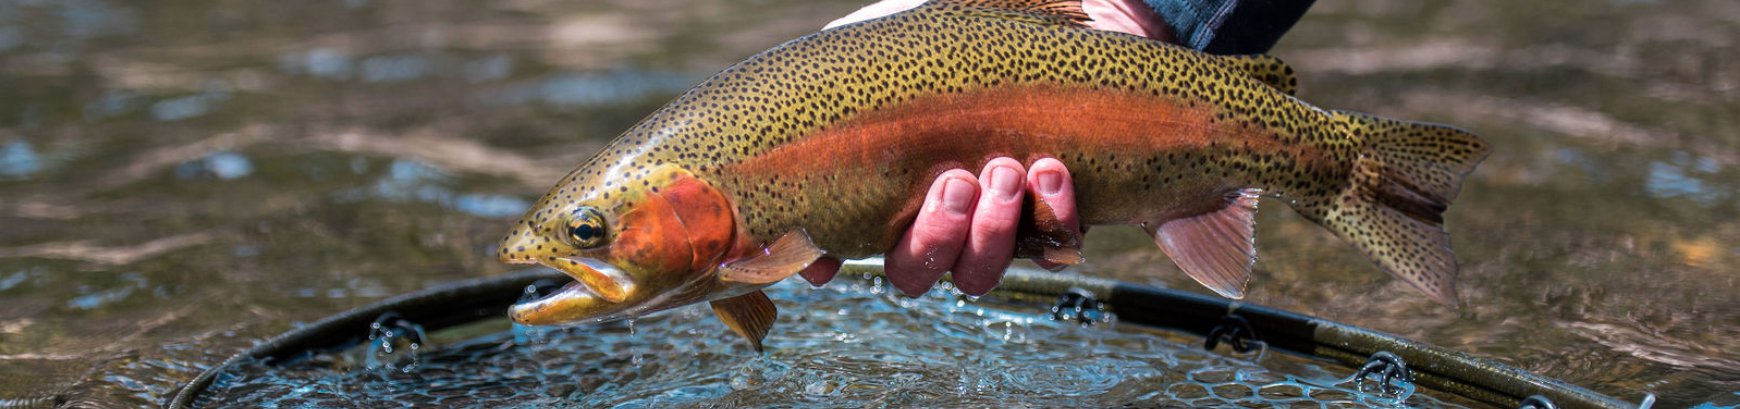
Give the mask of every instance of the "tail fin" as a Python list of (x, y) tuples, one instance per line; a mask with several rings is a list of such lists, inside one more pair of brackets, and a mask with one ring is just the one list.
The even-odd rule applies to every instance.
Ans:
[(1466, 131), (1445, 125), (1395, 120), (1354, 112), (1336, 111), (1336, 119), (1346, 122), (1351, 138), (1362, 142), (1363, 150), (1353, 169), (1351, 183), (1323, 211), (1320, 223), (1357, 247), (1388, 273), (1411, 284), (1438, 302), (1453, 306), (1457, 304), (1455, 285), (1457, 266), (1448, 234), (1443, 228), (1442, 214), (1459, 193), (1463, 178), (1488, 154), (1488, 147), (1480, 138)]

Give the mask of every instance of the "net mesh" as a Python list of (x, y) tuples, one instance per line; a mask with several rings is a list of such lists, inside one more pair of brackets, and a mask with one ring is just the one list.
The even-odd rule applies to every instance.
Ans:
[(201, 406), (293, 407), (464, 406), (601, 407), (840, 406), (1004, 407), (1213, 406), (1278, 407), (1461, 406), (1415, 392), (1406, 384), (1397, 394), (1360, 386), (1347, 368), (1327, 367), (1291, 355), (1257, 352), (1234, 357), (1206, 351), (1178, 337), (1118, 324), (1108, 313), (1095, 325), (1055, 319), (1047, 306), (998, 306), (957, 297), (945, 288), (915, 299), (894, 296), (878, 279), (842, 280), (818, 290), (791, 280), (768, 289), (782, 315), (767, 341), (767, 353), (759, 355), (712, 318), (706, 306), (692, 306), (635, 320), (580, 327), (542, 328), (515, 326), (499, 321), (429, 334), (429, 342), (415, 345), (400, 335), (419, 332), (413, 323), (376, 329), (374, 343), (350, 351), (317, 355), (283, 366), (249, 363), (227, 373), (204, 395)]

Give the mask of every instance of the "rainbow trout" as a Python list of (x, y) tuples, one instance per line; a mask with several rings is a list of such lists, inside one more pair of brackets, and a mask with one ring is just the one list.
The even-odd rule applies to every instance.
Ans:
[[(1070, 168), (1083, 224), (1139, 226), (1189, 276), (1226, 297), (1241, 297), (1254, 260), (1254, 221), (1258, 195), (1275, 197), (1357, 247), (1383, 270), (1413, 285), (1435, 301), (1454, 305), (1457, 267), (1441, 216), (1460, 189), (1461, 180), (1489, 151), (1480, 138), (1456, 128), (1317, 108), (1290, 96), (1296, 85), (1291, 68), (1268, 56), (1214, 56), (1140, 37), (1086, 28), (1079, 2), (1043, 0), (935, 0), (906, 12), (814, 33), (771, 48), (716, 74), (644, 119), (561, 180), (511, 230), (499, 247), (501, 261), (552, 266), (577, 280), (553, 294), (512, 306), (510, 318), (525, 324), (600, 322), (709, 300), (719, 317), (758, 350), (777, 313), (761, 288), (801, 272), (838, 267), (838, 260), (870, 257), (889, 250), (915, 217), (931, 180), (948, 168), (980, 169), (991, 157), (1058, 158)], [(1063, 264), (1078, 262), (1081, 232), (1063, 229), (1043, 203), (1030, 203), (1016, 254)]]

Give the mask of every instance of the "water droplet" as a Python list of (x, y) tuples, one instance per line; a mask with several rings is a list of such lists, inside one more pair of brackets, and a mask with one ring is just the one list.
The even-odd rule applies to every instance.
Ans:
[(422, 326), (401, 318), (396, 313), (389, 313), (382, 316), (370, 325), (369, 346), (365, 360), (365, 368), (372, 371), (396, 371), (409, 374), (417, 368), (421, 358), (418, 352), (427, 338)]

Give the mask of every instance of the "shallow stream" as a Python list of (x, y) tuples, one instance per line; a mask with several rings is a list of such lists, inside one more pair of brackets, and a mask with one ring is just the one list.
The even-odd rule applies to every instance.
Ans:
[[(695, 82), (749, 54), (813, 30), (855, 8), (859, 1), (552, 1), (332, 0), (311, 2), (0, 0), (0, 404), (74, 391), (67, 404), (130, 407), (160, 402), (175, 385), (254, 341), (347, 308), (443, 282), (506, 272), (490, 255), (509, 222), (564, 173), (631, 124)], [(1497, 360), (1635, 402), (1653, 392), (1661, 407), (1740, 404), (1740, 3), (1730, 1), (1320, 1), (1273, 53), (1300, 70), (1303, 99), (1330, 108), (1452, 123), (1484, 135), (1495, 153), (1470, 178), (1447, 217), (1461, 263), (1462, 309), (1436, 305), (1386, 276), (1344, 243), (1286, 210), (1285, 203), (1265, 203), (1258, 225), (1261, 258), (1248, 301), (1381, 330)], [(694, 340), (618, 336), (626, 351), (616, 356), (541, 356), (548, 367), (564, 371), (621, 368), (634, 352), (687, 343), (673, 351), (639, 353), (647, 381), (680, 384), (678, 376), (713, 377), (727, 386), (694, 392), (730, 394), (740, 374), (750, 383), (770, 375), (732, 371), (804, 371), (806, 355), (840, 355), (859, 361), (859, 377), (893, 380), (915, 372), (888, 352), (826, 339), (881, 332), (940, 348), (962, 336), (987, 345), (975, 364), (951, 372), (986, 375), (1007, 365), (1038, 366), (1044, 357), (1079, 361), (1056, 372), (1065, 377), (1081, 367), (1160, 377), (1186, 375), (1180, 367), (1111, 351), (1001, 345), (993, 330), (950, 332), (935, 316), (951, 302), (883, 312), (915, 319), (885, 320), (871, 316), (843, 318), (785, 303), (787, 318), (810, 317), (808, 323), (776, 326), (774, 353), (758, 359), (732, 343), (722, 328), (689, 311), (647, 320), (682, 323)], [(1083, 273), (1203, 292), (1135, 230), (1102, 228), (1091, 234)], [(587, 383), (503, 382), (509, 393), (536, 391), (553, 403), (603, 402)], [(1094, 404), (1045, 385), (993, 387), (991, 400)], [(1084, 335), (1069, 325), (1039, 324), (1025, 330), (1028, 337), (1128, 344), (1142, 352), (1139, 340), (1116, 334)], [(790, 384), (769, 399), (810, 399), (808, 384)], [(1215, 365), (1242, 368), (1250, 364), (1203, 356)]]

